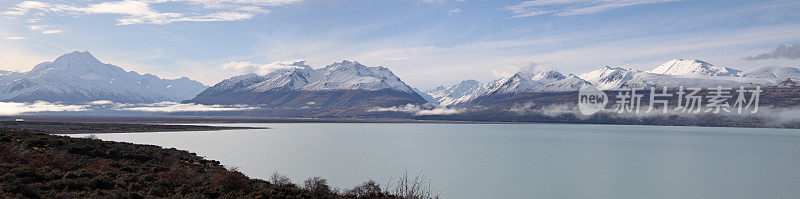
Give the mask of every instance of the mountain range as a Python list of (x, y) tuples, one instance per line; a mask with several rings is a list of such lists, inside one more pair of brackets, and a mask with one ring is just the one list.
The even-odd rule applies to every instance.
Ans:
[(388, 69), (384, 67), (368, 67), (359, 63), (345, 60), (341, 62), (337, 62), (320, 69), (314, 69), (303, 62), (292, 63), (288, 68), (280, 69), (264, 75), (248, 74), (229, 78), (207, 89), (187, 102), (202, 104), (248, 104), (274, 108), (339, 108), (391, 106), (410, 104), (423, 104), (428, 102)]
[(791, 67), (770, 66), (759, 67), (744, 71), (726, 67), (719, 67), (700, 60), (674, 59), (649, 70), (643, 71), (619, 67), (604, 66), (599, 69), (586, 73), (577, 75), (565, 75), (556, 71), (519, 72), (509, 77), (502, 77), (484, 84), (474, 80), (466, 80), (452, 86), (441, 86), (425, 92), (440, 106), (449, 106), (475, 104), (469, 102), (482, 101), (493, 96), (501, 95), (505, 96), (529, 92), (569, 92), (576, 91), (584, 85), (592, 85), (602, 90), (612, 90), (629, 88), (666, 87), (676, 88), (680, 86), (691, 87), (706, 87), (723, 86), (728, 87), (751, 86), (776, 87), (786, 83), (800, 81), (800, 69)]
[[(748, 86), (779, 87), (783, 84), (796, 85), (800, 78), (800, 68), (772, 66), (754, 68), (746, 71), (717, 66), (698, 60), (674, 59), (649, 70), (635, 70), (630, 68), (605, 66), (583, 74), (565, 74), (555, 71), (520, 72), (485, 83), (474, 80), (466, 80), (452, 86), (442, 86), (423, 92), (409, 86), (386, 67), (369, 67), (354, 61), (346, 60), (315, 69), (302, 61), (287, 63), (285, 67), (263, 75), (253, 73), (232, 77), (209, 87), (188, 78), (163, 79), (153, 75), (124, 70), (118, 66), (102, 63), (89, 53), (77, 51), (60, 56), (55, 61), (38, 64), (29, 72), (0, 71), (0, 101), (11, 102), (26, 102), (43, 101), (82, 104), (99, 100), (108, 100), (121, 103), (147, 103), (170, 101), (214, 105), (248, 104), (266, 108), (280, 109), (289, 116), (297, 110), (313, 111), (326, 110), (357, 110), (362, 112), (371, 108), (429, 104), (445, 107), (464, 105), (503, 103), (497, 100), (537, 98), (542, 97), (541, 93), (565, 93), (574, 92), (587, 85), (593, 85), (602, 90), (664, 86), (706, 87), (721, 86), (729, 87)], [(566, 96), (544, 95), (553, 99)]]
[(122, 103), (149, 103), (165, 101), (181, 101), (191, 98), (208, 87), (203, 84), (185, 77), (177, 79), (163, 79), (151, 74), (142, 74), (132, 71), (126, 71), (118, 66), (102, 63), (87, 51), (81, 52), (76, 51), (61, 56), (51, 62), (44, 62), (37, 65), (30, 71), (24, 72), (0, 71), (0, 101), (9, 102), (31, 102), (40, 101), (59, 102), (71, 104), (79, 104), (102, 100), (107, 100)]

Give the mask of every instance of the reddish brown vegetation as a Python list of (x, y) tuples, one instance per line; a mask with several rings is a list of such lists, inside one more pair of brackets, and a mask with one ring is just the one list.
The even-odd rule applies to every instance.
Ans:
[[(216, 161), (204, 159), (192, 153), (174, 149), (165, 149), (155, 146), (104, 141), (93, 139), (71, 138), (11, 129), (0, 129), (0, 198), (142, 198), (159, 197), (184, 198), (388, 198), (384, 193), (361, 194), (357, 195), (327, 191), (306, 190), (289, 183), (277, 186), (263, 180), (251, 179), (236, 170), (228, 170)], [(315, 187), (327, 187), (324, 180), (319, 184)]]

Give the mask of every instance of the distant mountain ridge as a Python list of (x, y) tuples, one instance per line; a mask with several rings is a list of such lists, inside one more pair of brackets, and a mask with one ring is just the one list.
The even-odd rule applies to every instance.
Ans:
[(390, 106), (410, 104), (423, 104), (428, 102), (385, 67), (368, 67), (357, 62), (344, 60), (319, 69), (314, 69), (302, 62), (293, 62), (290, 68), (280, 69), (264, 75), (251, 74), (241, 75), (227, 79), (207, 89), (188, 102), (203, 104), (243, 104), (260, 105), (269, 107), (310, 108), (320, 108), (365, 106)]
[(441, 86), (425, 92), (421, 92), (409, 86), (386, 67), (369, 67), (354, 61), (343, 60), (315, 70), (303, 61), (281, 63), (281, 68), (264, 75), (250, 74), (235, 76), (222, 81), (211, 87), (187, 78), (165, 79), (149, 74), (144, 75), (109, 64), (102, 63), (89, 53), (76, 51), (61, 56), (51, 62), (40, 63), (28, 72), (0, 71), (0, 101), (11, 102), (26, 102), (43, 101), (82, 104), (99, 100), (107, 100), (123, 103), (148, 103), (164, 101), (180, 101), (189, 103), (230, 105), (239, 104), (256, 105), (264, 109), (275, 108), (289, 116), (300, 110), (311, 112), (321, 110), (353, 110), (351, 116), (376, 107), (388, 107), (430, 103), (434, 105), (448, 107), (492, 104), (502, 100), (510, 101), (523, 100), (532, 96), (542, 97), (541, 93), (566, 93), (575, 92), (585, 85), (593, 85), (602, 90), (610, 90), (667, 86), (673, 88), (680, 86), (693, 87), (706, 87), (723, 86), (728, 87), (751, 86), (778, 87), (797, 84), (800, 80), (800, 68), (772, 66), (759, 67), (744, 71), (732, 68), (716, 66), (702, 60), (676, 59), (668, 61), (652, 69), (640, 71), (622, 67), (605, 66), (583, 74), (564, 74), (555, 70), (528, 72), (520, 72), (485, 83), (472, 80), (466, 80), (450, 86)]
[(4, 71), (0, 73), (0, 101), (13, 102), (30, 102), (39, 101), (60, 102), (74, 104), (85, 103), (100, 100), (108, 100), (121, 103), (149, 103), (165, 101), (180, 101), (189, 99), (207, 87), (201, 83), (184, 77), (177, 79), (163, 79), (151, 74), (142, 75), (133, 71), (126, 71), (118, 66), (102, 63), (87, 51), (81, 52), (76, 51), (61, 56), (51, 62), (44, 62), (37, 65), (30, 71), (22, 73)]
[(501, 77), (485, 84), (470, 79), (467, 86), (463, 82), (450, 86), (441, 86), (426, 92), (441, 106), (452, 106), (462, 104), (471, 104), (470, 102), (479, 99), (484, 103), (490, 103), (486, 99), (496, 99), (498, 95), (508, 96), (526, 92), (573, 92), (579, 90), (582, 85), (593, 85), (602, 90), (611, 90), (629, 88), (633, 87), (638, 88), (661, 86), (676, 87), (680, 86), (697, 87), (723, 86), (727, 87), (750, 86), (761, 86), (768, 87), (773, 86), (786, 85), (786, 81), (800, 81), (800, 69), (791, 67), (781, 67), (777, 66), (759, 67), (744, 71), (726, 67), (720, 67), (701, 60), (674, 59), (647, 71), (642, 71), (618, 67), (605, 66), (587, 73), (576, 75), (564, 75), (556, 71), (524, 72), (519, 72), (507, 77)]

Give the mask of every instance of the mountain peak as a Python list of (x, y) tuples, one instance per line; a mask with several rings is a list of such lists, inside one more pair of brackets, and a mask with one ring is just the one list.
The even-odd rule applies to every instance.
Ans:
[(80, 52), (78, 51), (73, 51), (73, 52), (62, 55), (57, 58), (52, 62), (46, 62), (39, 64), (34, 67), (32, 71), (40, 72), (48, 69), (57, 68), (72, 68), (92, 66), (97, 65), (103, 64), (91, 54), (87, 51)]
[(702, 60), (692, 59), (674, 59), (669, 61), (676, 62), (685, 62), (698, 63), (707, 65), (711, 65), (707, 62)]
[(687, 59), (673, 59), (647, 72), (651, 73), (668, 75), (689, 76), (735, 76), (741, 71), (725, 67), (718, 67), (711, 64), (707, 62), (701, 60)]
[(77, 51), (73, 51), (73, 52), (62, 55), (57, 58), (54, 62), (55, 63), (65, 62), (76, 63), (80, 62), (83, 63), (101, 63), (100, 61), (95, 58), (92, 54), (87, 51), (83, 51), (81, 52)]
[(561, 73), (556, 71), (554, 71), (550, 70), (552, 71), (548, 71), (537, 73), (533, 78), (533, 80), (539, 81), (544, 80), (559, 80), (567, 78)]
[(340, 62), (335, 62), (332, 64), (325, 67), (325, 69), (330, 70), (348, 69), (355, 68), (366, 68), (366, 66), (361, 64), (360, 63), (356, 61), (343, 60)]

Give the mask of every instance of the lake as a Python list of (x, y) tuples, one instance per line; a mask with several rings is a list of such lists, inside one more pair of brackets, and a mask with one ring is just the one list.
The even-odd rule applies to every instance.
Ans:
[[(266, 123), (261, 124), (224, 124), (239, 126), (269, 127), (273, 129), (245, 130), (232, 130), (209, 132), (180, 132), (97, 134), (100, 139), (153, 145), (187, 150), (229, 166), (235, 166), (250, 177), (265, 179), (276, 170), (287, 174), (296, 183), (301, 184), (306, 177), (319, 176), (326, 178), (331, 186), (348, 189), (370, 178), (383, 185), (391, 177), (396, 177), (406, 171), (412, 176), (422, 173), (445, 198), (800, 198), (800, 129), (767, 129), (553, 124), (419, 124), (397, 123)], [(69, 135), (81, 138), (87, 135)]]

